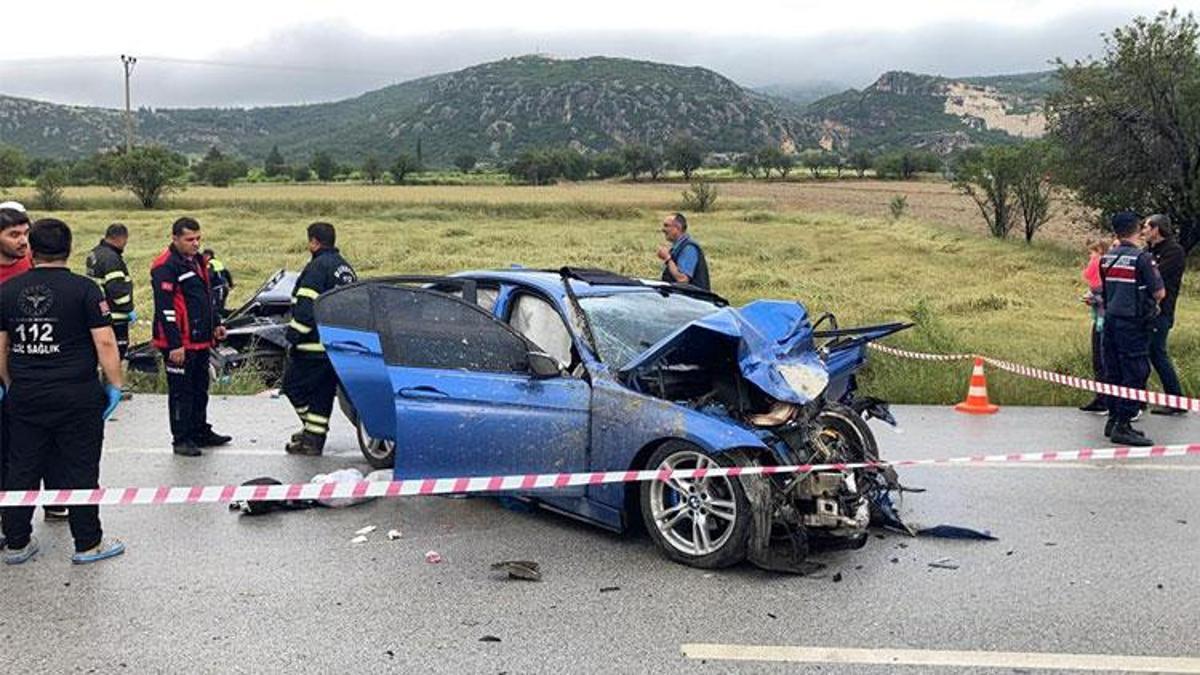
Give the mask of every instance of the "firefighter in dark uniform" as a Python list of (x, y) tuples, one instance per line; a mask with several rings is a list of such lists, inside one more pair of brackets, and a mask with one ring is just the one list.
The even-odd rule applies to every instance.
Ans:
[(708, 269), (704, 253), (700, 246), (688, 233), (688, 223), (683, 213), (674, 213), (667, 217), (662, 224), (662, 231), (668, 243), (660, 246), (658, 250), (658, 256), (663, 263), (662, 281), (674, 284), (688, 284), (707, 291), (711, 290)]
[(102, 289), (110, 309), (113, 329), (115, 334), (120, 355), (123, 361), (128, 350), (130, 324), (137, 320), (133, 302), (133, 281), (123, 257), (123, 251), (128, 242), (128, 230), (124, 224), (115, 223), (108, 226), (104, 238), (90, 252), (86, 260), (87, 275), (95, 279)]
[[(1137, 238), (1140, 228), (1140, 218), (1132, 212), (1120, 212), (1111, 218), (1112, 229), (1120, 242), (1101, 257), (1100, 268), (1106, 313), (1103, 334), (1105, 381), (1110, 384), (1142, 390), (1146, 388), (1150, 372), (1149, 356), (1151, 335), (1161, 300), (1165, 297), (1164, 285), (1151, 253), (1139, 247)], [(1106, 398), (1110, 414), (1104, 432), (1115, 443), (1131, 446), (1151, 446), (1153, 442), (1132, 426), (1132, 421), (1141, 409), (1137, 401), (1111, 396)]]
[(353, 269), (335, 247), (336, 233), (332, 224), (317, 222), (307, 228), (308, 244), (312, 257), (298, 278), (293, 294), (292, 319), (287, 330), (287, 338), (291, 346), (281, 389), (291, 402), (301, 420), (303, 429), (293, 436), (285, 449), (289, 454), (320, 455), (324, 448), (338, 383), (337, 377), (320, 340), (314, 314), (314, 302), (320, 294), (339, 286), (355, 282), (357, 278)]
[(184, 216), (172, 225), (172, 243), (151, 264), (151, 278), (154, 300), (153, 343), (162, 353), (167, 374), (169, 411), (174, 454), (195, 458), (202, 454), (201, 448), (226, 445), (232, 437), (215, 433), (207, 420), (210, 348), (225, 337), (225, 329), (216, 313), (207, 267), (199, 253), (201, 236), (199, 222)]
[(228, 297), (234, 286), (233, 276), (224, 262), (217, 258), (213, 249), (205, 249), (203, 255), (206, 262), (218, 314), (221, 318), (225, 318), (228, 314), (226, 307)]
[[(4, 488), (10, 490), (36, 490), (43, 481), (48, 489), (97, 489), (105, 419), (119, 403), (121, 379), (120, 361), (105, 299), (93, 281), (66, 269), (71, 247), (71, 231), (63, 221), (42, 218), (30, 227), (29, 241), (35, 268), (0, 287), (0, 381), (7, 391), (8, 465)], [(123, 543), (104, 538), (97, 506), (71, 506), (68, 518), (75, 545), (74, 563), (91, 563), (123, 553)], [(23, 564), (38, 552), (38, 542), (32, 533), (33, 507), (3, 508), (4, 563)], [(103, 387), (96, 373), (99, 366), (109, 384)]]

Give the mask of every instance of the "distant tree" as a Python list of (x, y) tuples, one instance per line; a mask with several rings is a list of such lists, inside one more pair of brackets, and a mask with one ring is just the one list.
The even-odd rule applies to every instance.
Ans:
[(813, 178), (819, 178), (822, 172), (829, 164), (829, 159), (827, 154), (824, 150), (811, 149), (804, 151), (801, 155), (801, 163), (809, 170), (810, 174)]
[(54, 159), (40, 157), (30, 159), (27, 164), (25, 173), (28, 178), (35, 179), (47, 170), (54, 168), (61, 168), (66, 169), (65, 163)]
[(376, 184), (380, 179), (383, 172), (382, 167), (378, 159), (374, 154), (370, 154), (365, 159), (361, 168), (362, 175), (370, 184)]
[(312, 170), (307, 166), (296, 166), (291, 171), (291, 177), (294, 182), (302, 183), (310, 181), (312, 178)]
[(183, 189), (187, 165), (183, 157), (161, 146), (136, 146), (128, 153), (122, 152), (109, 155), (106, 161), (104, 171), (110, 185), (115, 189), (127, 189), (135, 195), (144, 208), (153, 208), (159, 205), (163, 197), (171, 192)]
[(394, 162), (391, 168), (392, 179), (394, 183), (401, 184), (405, 181), (406, 177), (421, 170), (420, 162), (413, 156), (406, 153), (401, 153)]
[(851, 154), (848, 162), (860, 179), (865, 177), (865, 173), (872, 167), (873, 159), (868, 151), (862, 150), (857, 150)]
[(836, 177), (840, 179), (842, 176), (844, 171), (847, 167), (846, 159), (841, 154), (835, 153), (830, 153), (829, 158), (829, 165), (834, 169)]
[(326, 182), (332, 180), (337, 173), (338, 168), (336, 163), (328, 153), (324, 151), (316, 151), (313, 155), (309, 166), (316, 175), (318, 180)]
[(268, 155), (264, 162), (264, 174), (268, 177), (275, 177), (287, 175), (290, 170), (277, 145), (274, 145)]
[(1021, 164), (1020, 149), (1004, 146), (993, 146), (986, 148), (969, 150), (958, 158), (955, 168), (955, 187), (963, 193), (971, 197), (978, 207), (988, 226), (990, 233), (996, 238), (1006, 238), (1013, 226), (1018, 213), (1014, 187), (1021, 174)]
[(918, 172), (935, 172), (941, 170), (941, 160), (938, 156), (931, 153), (911, 150), (906, 150), (889, 153), (881, 156), (876, 159), (874, 167), (879, 177), (907, 180), (913, 179)]
[(64, 190), (67, 180), (67, 173), (62, 167), (52, 167), (44, 170), (38, 175), (35, 182), (36, 194), (35, 203), (38, 209), (46, 211), (53, 211), (61, 209), (65, 205)]
[[(756, 163), (762, 170), (765, 177), (769, 178), (772, 170), (778, 169), (783, 160), (784, 154), (780, 148), (775, 146), (766, 146), (759, 149), (756, 153)], [(784, 176), (781, 170), (780, 175)]]
[(625, 167), (622, 157), (613, 152), (605, 152), (595, 155), (592, 159), (592, 169), (597, 178), (604, 179), (613, 178), (624, 173)]
[(702, 165), (704, 156), (702, 148), (697, 141), (688, 136), (682, 136), (674, 139), (667, 147), (665, 153), (665, 161), (672, 168), (681, 172), (687, 181), (691, 181), (693, 172)]
[(692, 183), (689, 189), (682, 191), (683, 205), (685, 211), (706, 212), (713, 208), (718, 197), (718, 188), (710, 182), (700, 180)]
[(418, 136), (416, 143), (416, 154), (415, 158), (416, 160), (416, 164), (419, 166), (423, 165), (424, 160), (423, 158), (422, 139)]
[(1189, 252), (1200, 243), (1200, 121), (1200, 29), (1194, 16), (1171, 10), (1152, 18), (1139, 18), (1105, 36), (1105, 53), (1101, 58), (1057, 64), (1061, 89), (1049, 97), (1047, 107), (1049, 136), (1060, 148), (1065, 161), (1055, 168), (1055, 180), (1072, 189), (1082, 202), (1106, 214), (1125, 209), (1167, 213), (1179, 229), (1179, 242)]
[(645, 169), (653, 181), (657, 181), (666, 168), (665, 157), (661, 150), (654, 148), (650, 148), (646, 157)]
[(794, 155), (789, 153), (781, 152), (776, 159), (775, 164), (775, 170), (779, 173), (780, 177), (786, 179), (796, 164), (796, 159)]
[(742, 153), (737, 156), (734, 163), (734, 171), (738, 174), (752, 178), (757, 178), (760, 167), (757, 153)]
[(1052, 162), (1049, 148), (1045, 142), (1035, 141), (1026, 144), (1019, 149), (1016, 159), (1018, 172), (1013, 184), (1013, 190), (1024, 227), (1025, 243), (1030, 243), (1038, 230), (1049, 220), (1053, 187), (1049, 177), (1049, 169)]
[(28, 161), (24, 153), (18, 148), (7, 145), (0, 145), (0, 189), (5, 189), (14, 186), (26, 173)]
[(640, 175), (644, 173), (648, 173), (649, 168), (653, 161), (650, 149), (643, 145), (635, 143), (631, 143), (623, 147), (621, 152), (625, 173), (628, 173), (633, 180), (637, 181)]
[(455, 166), (463, 173), (468, 173), (474, 169), (477, 162), (476, 156), (468, 153), (464, 153), (456, 156), (454, 160)]
[(193, 171), (197, 179), (218, 187), (227, 187), (236, 179), (245, 177), (249, 170), (248, 166), (244, 161), (224, 155), (214, 145), (202, 160), (193, 167)]
[(575, 181), (585, 180), (591, 171), (591, 166), (587, 158), (574, 148), (530, 148), (523, 151), (509, 166), (508, 172), (517, 179), (537, 185), (551, 184), (560, 178)]

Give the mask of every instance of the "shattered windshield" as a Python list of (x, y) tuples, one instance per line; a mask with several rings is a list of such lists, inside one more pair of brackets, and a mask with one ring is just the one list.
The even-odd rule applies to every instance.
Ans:
[(617, 371), (666, 336), (688, 323), (717, 311), (719, 307), (711, 302), (676, 293), (665, 296), (659, 293), (642, 292), (580, 298), (580, 304), (587, 316), (596, 340), (600, 359)]

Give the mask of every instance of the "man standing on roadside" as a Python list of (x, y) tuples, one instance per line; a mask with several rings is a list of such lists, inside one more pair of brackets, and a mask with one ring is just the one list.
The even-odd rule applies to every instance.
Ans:
[[(36, 490), (44, 482), (49, 489), (97, 489), (105, 420), (119, 402), (121, 379), (120, 362), (104, 296), (93, 282), (66, 269), (72, 242), (70, 227), (55, 219), (41, 219), (30, 228), (29, 239), (36, 268), (0, 286), (0, 382), (7, 391), (8, 465), (4, 488), (10, 490)], [(119, 555), (126, 549), (120, 541), (104, 539), (97, 505), (72, 505), (68, 517), (75, 548), (74, 564), (92, 563)], [(33, 507), (13, 507), (2, 510), (3, 530), (7, 540), (3, 562), (21, 565), (38, 553), (38, 541), (32, 534)], [(102, 388), (96, 373), (101, 368), (109, 384)]]
[(201, 238), (199, 222), (189, 217), (182, 217), (173, 223), (171, 243), (151, 264), (151, 281), (154, 297), (153, 345), (162, 352), (167, 375), (169, 412), (174, 454), (193, 458), (202, 455), (201, 448), (226, 445), (233, 437), (215, 433), (207, 420), (207, 407), (209, 396), (209, 348), (226, 336), (216, 312), (207, 267), (199, 254)]
[[(1181, 286), (1185, 265), (1185, 252), (1174, 236), (1172, 224), (1169, 217), (1163, 214), (1156, 214), (1147, 218), (1143, 225), (1142, 234), (1156, 263), (1167, 293), (1160, 304), (1160, 312), (1154, 321), (1149, 353), (1150, 361), (1162, 384), (1165, 393), (1182, 397), (1181, 385), (1168, 351), (1168, 336), (1174, 324), (1175, 308)], [(1186, 414), (1186, 410), (1161, 406), (1155, 406), (1150, 410), (1151, 414), (1175, 416)]]
[(121, 359), (124, 360), (128, 350), (130, 324), (136, 321), (133, 299), (133, 282), (123, 257), (123, 253), (129, 237), (128, 230), (124, 224), (112, 223), (106, 230), (105, 236), (90, 252), (86, 260), (86, 268), (88, 276), (93, 278), (100, 286), (111, 311), (112, 325)]
[[(1152, 255), (1139, 246), (1140, 217), (1131, 212), (1119, 212), (1111, 218), (1112, 230), (1119, 239), (1118, 243), (1101, 257), (1100, 272), (1103, 281), (1105, 314), (1103, 361), (1107, 383), (1144, 391), (1150, 372), (1149, 354), (1152, 328), (1159, 311), (1158, 303), (1166, 296), (1163, 284)], [(1115, 443), (1132, 446), (1150, 446), (1154, 443), (1131, 425), (1140, 408), (1139, 402), (1115, 396), (1108, 396), (1109, 414), (1104, 433)]]
[(668, 243), (661, 245), (656, 253), (664, 265), (662, 281), (674, 284), (688, 284), (707, 291), (711, 290), (706, 258), (699, 244), (692, 239), (688, 233), (688, 223), (683, 213), (673, 213), (662, 222), (662, 231)]
[(289, 399), (301, 420), (302, 428), (284, 448), (288, 454), (316, 456), (322, 454), (328, 432), (338, 380), (320, 339), (314, 313), (314, 302), (323, 292), (357, 281), (356, 273), (336, 247), (336, 230), (330, 223), (316, 222), (307, 227), (308, 246), (312, 257), (299, 276), (293, 294), (292, 318), (286, 333), (290, 345), (284, 378), (281, 387), (282, 393)]

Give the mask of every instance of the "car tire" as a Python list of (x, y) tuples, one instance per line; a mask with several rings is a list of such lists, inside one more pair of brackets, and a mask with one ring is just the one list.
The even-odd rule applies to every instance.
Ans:
[(390, 469), (395, 467), (395, 443), (387, 440), (373, 438), (367, 432), (361, 419), (356, 419), (355, 424), (358, 443), (361, 451), (368, 464), (374, 469)]
[[(667, 481), (654, 480), (641, 482), (639, 505), (646, 528), (657, 545), (673, 560), (693, 567), (713, 569), (731, 566), (745, 560), (752, 525), (751, 506), (739, 479), (731, 477), (709, 477), (698, 481), (683, 479)], [(654, 470), (734, 466), (728, 457), (710, 455), (691, 443), (673, 440), (662, 444), (649, 458), (647, 468)]]

